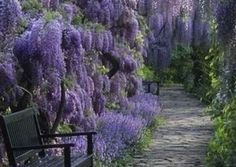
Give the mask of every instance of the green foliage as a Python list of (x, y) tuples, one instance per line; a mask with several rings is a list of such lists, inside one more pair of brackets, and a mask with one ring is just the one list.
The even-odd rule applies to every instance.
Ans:
[(139, 50), (132, 48), (134, 49), (130, 49), (129, 47), (132, 56), (134, 59), (142, 64), (144, 64), (143, 56), (140, 51), (137, 51)]
[(69, 124), (59, 124), (59, 125), (57, 129), (58, 132), (61, 133), (71, 133), (72, 131), (72, 130)]
[(132, 162), (132, 158), (131, 151), (127, 149), (128, 150), (124, 151), (122, 158), (119, 159), (113, 162), (109, 163), (110, 164), (97, 160), (99, 159), (95, 159), (95, 166), (98, 167), (109, 167), (107, 166), (112, 167), (128, 167), (128, 163)]
[(101, 32), (105, 31), (106, 28), (101, 24), (97, 23), (88, 22), (86, 25), (88, 29), (93, 29), (97, 32)]
[(55, 19), (59, 17), (60, 15), (60, 13), (56, 11), (44, 10), (43, 13), (44, 18), (47, 23), (50, 22)]
[(120, 105), (115, 102), (107, 102), (105, 106), (106, 106), (107, 109), (112, 110), (116, 110), (120, 108)]
[[(208, 111), (212, 116), (214, 120), (215, 128), (215, 132), (214, 136), (209, 145), (209, 149), (207, 157), (207, 165), (210, 167), (230, 167), (235, 165), (236, 163), (236, 123), (235, 125), (236, 119), (236, 97), (234, 92), (235, 88), (235, 78), (233, 75), (230, 79), (233, 84), (226, 86), (224, 82), (221, 82), (220, 76), (222, 75), (219, 65), (223, 65), (223, 54), (216, 50), (212, 53), (218, 53), (213, 57), (212, 55), (210, 66), (213, 67), (210, 74), (211, 82), (211, 89), (207, 92), (210, 94), (216, 96), (212, 101), (211, 105), (208, 107)], [(221, 95), (223, 89), (227, 89), (224, 93), (224, 101)], [(225, 92), (230, 92), (229, 95)], [(217, 48), (219, 49), (219, 45)]]
[(86, 29), (94, 30), (96, 32), (102, 32), (106, 30), (106, 27), (104, 25), (97, 23), (92, 22), (87, 19), (81, 11), (80, 11), (73, 17), (72, 21), (72, 25), (84, 27)]
[(171, 84), (175, 83), (174, 79), (175, 73), (176, 75), (176, 70), (171, 68), (167, 68), (169, 69), (166, 69), (160, 72), (161, 80), (161, 82), (167, 84)]
[(224, 55), (223, 50), (228, 50), (228, 48), (222, 48), (217, 38), (218, 33), (216, 21), (212, 19), (211, 26), (211, 46), (208, 51), (200, 46), (198, 47), (189, 48), (182, 46), (177, 46), (172, 55), (172, 62), (170, 68), (163, 72), (165, 82), (177, 82), (183, 83), (186, 88), (197, 96), (204, 102), (209, 103), (208, 111), (211, 115), (214, 122), (215, 130), (214, 136), (210, 142), (206, 159), (208, 167), (233, 167), (236, 163), (236, 122), (236, 88), (236, 77), (232, 74), (225, 79), (228, 81), (222, 80), (226, 75), (223, 70), (225, 65), (225, 60), (232, 55)]
[(221, 67), (223, 63), (223, 56), (220, 50), (219, 43), (217, 40), (217, 26), (214, 19), (211, 24), (211, 46), (209, 50), (201, 48), (201, 46), (197, 47), (189, 47), (181, 45), (177, 45), (177, 46), (173, 51), (172, 57), (172, 61), (170, 67), (161, 74), (162, 81), (165, 83), (182, 83), (186, 90), (194, 94), (202, 101), (208, 104), (210, 104), (216, 94), (219, 90), (220, 86), (220, 73)]
[(215, 130), (216, 128), (215, 134), (209, 145), (209, 151), (207, 157), (207, 162), (209, 167), (231, 167), (235, 165), (236, 163), (236, 122), (236, 97), (235, 97), (230, 100), (230, 102), (223, 108), (222, 113), (222, 115), (216, 118), (215, 119)]
[(73, 17), (72, 24), (78, 26), (79, 26), (83, 24), (85, 24), (83, 23), (88, 21), (86, 20), (84, 15), (82, 14), (84, 13), (79, 12)]
[(161, 78), (162, 82), (166, 84), (177, 83), (183, 83), (185, 87), (187, 90), (191, 90), (193, 86), (193, 78), (194, 78), (191, 72), (192, 72), (193, 67), (192, 52), (192, 48), (187, 46), (179, 45), (177, 45), (175, 49), (173, 51), (171, 59), (171, 64), (169, 68), (161, 72)]
[(207, 87), (206, 95), (205, 95), (207, 99), (212, 100), (215, 96), (219, 90), (220, 88), (221, 83), (220, 78), (220, 71), (221, 67), (220, 67), (223, 63), (223, 54), (220, 52), (218, 44), (214, 44), (209, 50), (208, 54), (205, 57), (206, 64), (208, 64), (208, 69), (209, 69), (207, 74), (208, 74), (207, 78), (210, 80), (209, 84)]
[(147, 18), (143, 16), (138, 16), (138, 19), (141, 32), (144, 34), (145, 37), (148, 32), (149, 30), (149, 28), (147, 24)]
[[(205, 58), (210, 70), (209, 71), (210, 86), (208, 87), (207, 96), (213, 99), (211, 103), (208, 108), (208, 112), (211, 114), (214, 121), (215, 128), (215, 132), (214, 136), (209, 144), (209, 148), (208, 153), (206, 158), (208, 167), (231, 167), (235, 166), (236, 162), (236, 111), (235, 84), (235, 77), (231, 76), (229, 79), (232, 84), (226, 85), (224, 80), (223, 83), (221, 78), (225, 75), (222, 71), (224, 64), (225, 55), (221, 50), (219, 42), (217, 40), (217, 24), (213, 21), (211, 25), (213, 31), (211, 35), (212, 42), (212, 46), (209, 51), (208, 55)], [(224, 95), (224, 100), (222, 97), (222, 92)], [(227, 89), (224, 93), (221, 91)], [(227, 92), (231, 92), (228, 95)]]
[(10, 107), (9, 107), (7, 108), (5, 109), (7, 110), (2, 111), (2, 115), (6, 115), (11, 113), (12, 112)]
[(151, 131), (153, 131), (157, 129), (159, 127), (165, 124), (166, 120), (164, 117), (158, 116), (156, 117), (155, 117), (149, 128), (150, 128)]
[(140, 28), (140, 30), (136, 36), (135, 39), (135, 44), (138, 46), (143, 46), (144, 44), (145, 36), (146, 38), (149, 29), (147, 23), (147, 19), (145, 17), (141, 16), (139, 16), (138, 19), (139, 24)]
[(139, 31), (135, 38), (135, 44), (138, 46), (142, 46), (144, 42), (144, 37), (141, 31)]
[(137, 75), (143, 79), (143, 80), (148, 81), (159, 81), (159, 79), (156, 74), (154, 70), (149, 66), (147, 66), (143, 65), (142, 67), (137, 70)]
[[(223, 55), (221, 51), (219, 43), (217, 40), (217, 25), (216, 23), (213, 19), (210, 24), (211, 26), (211, 34), (210, 32), (211, 38), (211, 46), (209, 50), (208, 51), (204, 51), (200, 48), (195, 49), (196, 55), (197, 56), (198, 56), (197, 62), (195, 64), (193, 72), (195, 72), (194, 76), (198, 79), (195, 79), (194, 86), (194, 90), (195, 94), (199, 97), (201, 97), (202, 101), (206, 102), (209, 105), (219, 91), (220, 87), (220, 78), (221, 68), (223, 65)], [(198, 75), (195, 74), (198, 73)]]
[(154, 131), (165, 123), (165, 119), (162, 117), (159, 116), (155, 117), (150, 126), (144, 129), (143, 132), (142, 136), (140, 138), (135, 146), (134, 151), (135, 152), (141, 153), (145, 151), (148, 147), (152, 141)]
[(179, 44), (173, 52), (172, 59), (172, 61), (171, 68), (176, 69), (175, 75), (173, 79), (174, 79), (175, 82), (179, 83), (187, 78), (191, 71), (193, 67), (193, 62), (191, 56), (192, 52), (192, 48), (180, 45)]
[(30, 10), (34, 11), (38, 11), (42, 9), (42, 4), (38, 1), (40, 0), (25, 0), (22, 5), (22, 10), (25, 11), (30, 11)]
[(96, 67), (96, 71), (100, 74), (104, 75), (108, 73), (109, 71), (110, 70), (103, 65), (97, 65)]
[(63, 77), (63, 82), (66, 88), (72, 88), (74, 86), (75, 80), (76, 77), (72, 75), (67, 75), (64, 79)]
[(22, 34), (26, 29), (28, 25), (28, 23), (26, 19), (21, 19), (17, 27), (16, 31), (18, 34)]

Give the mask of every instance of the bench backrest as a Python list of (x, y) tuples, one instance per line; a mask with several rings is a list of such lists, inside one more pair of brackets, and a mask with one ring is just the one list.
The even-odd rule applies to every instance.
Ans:
[[(155, 93), (155, 95), (159, 95), (160, 91), (160, 82), (154, 81), (142, 81), (143, 85), (143, 86), (147, 86), (147, 90), (146, 93)], [(156, 87), (156, 92), (151, 92), (151, 86), (153, 83)]]
[(43, 150), (36, 150), (18, 151), (14, 151), (13, 152), (12, 147), (26, 146), (38, 145), (42, 145), (42, 141), (39, 136), (40, 134), (39, 125), (37, 119), (37, 112), (34, 108), (30, 108), (24, 110), (7, 115), (3, 116), (0, 116), (0, 123), (4, 140), (9, 161), (10, 165), (15, 166), (16, 166), (16, 163), (27, 159), (33, 157), (37, 153), (41, 152)]

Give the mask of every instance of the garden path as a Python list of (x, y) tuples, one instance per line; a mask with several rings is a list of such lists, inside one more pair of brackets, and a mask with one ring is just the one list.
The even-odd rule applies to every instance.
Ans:
[(153, 141), (148, 150), (144, 154), (140, 155), (135, 155), (133, 166), (136, 167), (203, 167), (204, 161), (205, 156), (207, 151), (207, 145), (212, 135), (213, 129), (212, 124), (209, 117), (204, 112), (204, 106), (197, 99), (186, 93), (181, 85), (174, 85), (176, 86), (166, 87), (162, 88), (160, 92), (160, 97), (163, 108), (161, 115), (166, 119), (165, 124), (155, 131)]

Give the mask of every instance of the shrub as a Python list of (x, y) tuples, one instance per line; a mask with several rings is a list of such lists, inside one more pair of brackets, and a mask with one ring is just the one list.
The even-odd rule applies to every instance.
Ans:
[(152, 68), (152, 67), (144, 65), (142, 67), (137, 70), (137, 72), (138, 76), (142, 78), (143, 80), (150, 81), (157, 81), (159, 80), (155, 72)]
[(38, 11), (42, 9), (42, 4), (38, 1), (40, 0), (27, 0), (23, 2), (22, 6), (22, 10), (24, 11), (33, 10)]
[(215, 134), (209, 145), (209, 151), (207, 157), (208, 166), (211, 167), (230, 167), (235, 165), (236, 163), (236, 156), (235, 158), (236, 152), (236, 128), (235, 124), (236, 120), (236, 98), (234, 97), (235, 98), (231, 99), (229, 103), (223, 108), (222, 115), (215, 119), (215, 130), (216, 128)]
[[(103, 160), (107, 163), (112, 162), (112, 160), (116, 159), (122, 156), (123, 155), (123, 151), (138, 141), (144, 127), (142, 120), (129, 115), (124, 115), (120, 113), (116, 113), (110, 112), (112, 113), (105, 113), (98, 118), (97, 122), (98, 130), (97, 128), (98, 134), (96, 137), (95, 151), (97, 157), (98, 155), (99, 159)], [(99, 146), (104, 145), (101, 147)]]

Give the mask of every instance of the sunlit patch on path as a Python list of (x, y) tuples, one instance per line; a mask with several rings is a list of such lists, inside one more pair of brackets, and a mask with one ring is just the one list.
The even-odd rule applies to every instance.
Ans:
[(212, 135), (212, 124), (209, 117), (204, 112), (204, 107), (198, 100), (194, 98), (190, 95), (185, 92), (181, 86), (173, 86), (171, 87), (166, 87), (161, 89), (160, 96), (161, 101), (163, 105), (163, 111), (161, 115), (166, 118), (166, 123), (155, 132), (153, 141), (149, 149), (142, 155), (136, 155), (134, 161), (134, 167), (204, 167), (204, 160), (207, 150), (207, 145)]

